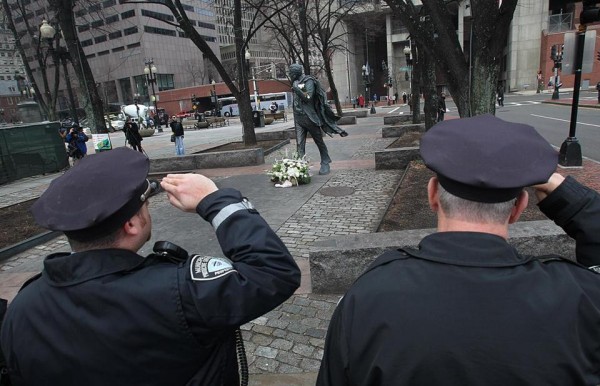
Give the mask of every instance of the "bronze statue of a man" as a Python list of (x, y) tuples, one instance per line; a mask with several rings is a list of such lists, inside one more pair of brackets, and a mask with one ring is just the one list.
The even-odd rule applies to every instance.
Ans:
[(302, 66), (298, 64), (291, 64), (288, 70), (289, 76), (293, 83), (292, 88), (294, 95), (293, 110), (294, 114), (297, 148), (297, 152), (300, 157), (304, 156), (307, 132), (309, 132), (318, 148), (321, 159), (321, 163), (319, 174), (323, 175), (329, 173), (331, 160), (329, 156), (327, 147), (323, 139), (322, 131), (329, 135), (338, 134), (343, 137), (349, 134), (337, 126), (336, 122), (339, 118), (333, 112), (327, 102), (326, 95), (319, 83), (315, 78), (309, 75), (304, 75)]

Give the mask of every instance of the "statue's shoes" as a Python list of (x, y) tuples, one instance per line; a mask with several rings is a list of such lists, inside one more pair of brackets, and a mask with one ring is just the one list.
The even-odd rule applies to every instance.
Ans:
[(321, 164), (321, 166), (319, 172), (320, 175), (325, 175), (330, 173), (330, 168), (329, 164)]
[(340, 134), (341, 137), (345, 137), (349, 135), (348, 134), (346, 131), (342, 130), (342, 132)]

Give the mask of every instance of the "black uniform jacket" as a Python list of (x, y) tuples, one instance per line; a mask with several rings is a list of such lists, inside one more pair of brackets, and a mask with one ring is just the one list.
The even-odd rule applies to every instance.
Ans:
[[(196, 256), (178, 264), (154, 257), (145, 258), (127, 250), (99, 250), (80, 253), (51, 255), (45, 261), (42, 277), (23, 288), (11, 304), (2, 331), (2, 346), (12, 372), (14, 385), (239, 385), (234, 336), (235, 329), (272, 309), (287, 299), (300, 284), (300, 271), (286, 247), (256, 211), (243, 209), (235, 212), (220, 224), (216, 232), (224, 253), (233, 263), (222, 257), (218, 259)], [(224, 189), (209, 195), (198, 207), (198, 213), (210, 221), (225, 205), (242, 201), (241, 195), (232, 189)]]
[[(491, 234), (464, 232), (441, 232), (422, 239), (418, 250), (392, 251), (380, 256), (354, 284), (341, 301), (334, 314), (327, 335), (324, 356), (317, 385), (512, 385), (600, 385), (600, 275), (576, 263), (557, 258), (546, 261), (520, 255), (502, 238)], [(598, 194), (581, 186), (570, 178), (540, 204), (541, 209), (577, 240), (577, 257), (589, 264), (600, 259), (600, 200)]]

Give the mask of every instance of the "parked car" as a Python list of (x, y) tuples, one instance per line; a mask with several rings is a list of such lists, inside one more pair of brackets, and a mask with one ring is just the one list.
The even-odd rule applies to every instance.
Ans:
[(188, 111), (182, 111), (176, 114), (177, 118), (186, 118), (193, 117), (195, 112), (193, 111), (195, 110), (190, 110)]

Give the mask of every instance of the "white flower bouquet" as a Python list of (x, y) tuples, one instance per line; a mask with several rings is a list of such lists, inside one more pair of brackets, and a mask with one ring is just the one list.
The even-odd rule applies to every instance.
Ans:
[(311, 179), (309, 170), (310, 168), (309, 163), (305, 156), (300, 158), (295, 152), (291, 158), (287, 158), (287, 153), (286, 157), (280, 160), (276, 160), (270, 171), (267, 171), (267, 175), (271, 176), (271, 181), (282, 187), (295, 186), (310, 183)]

